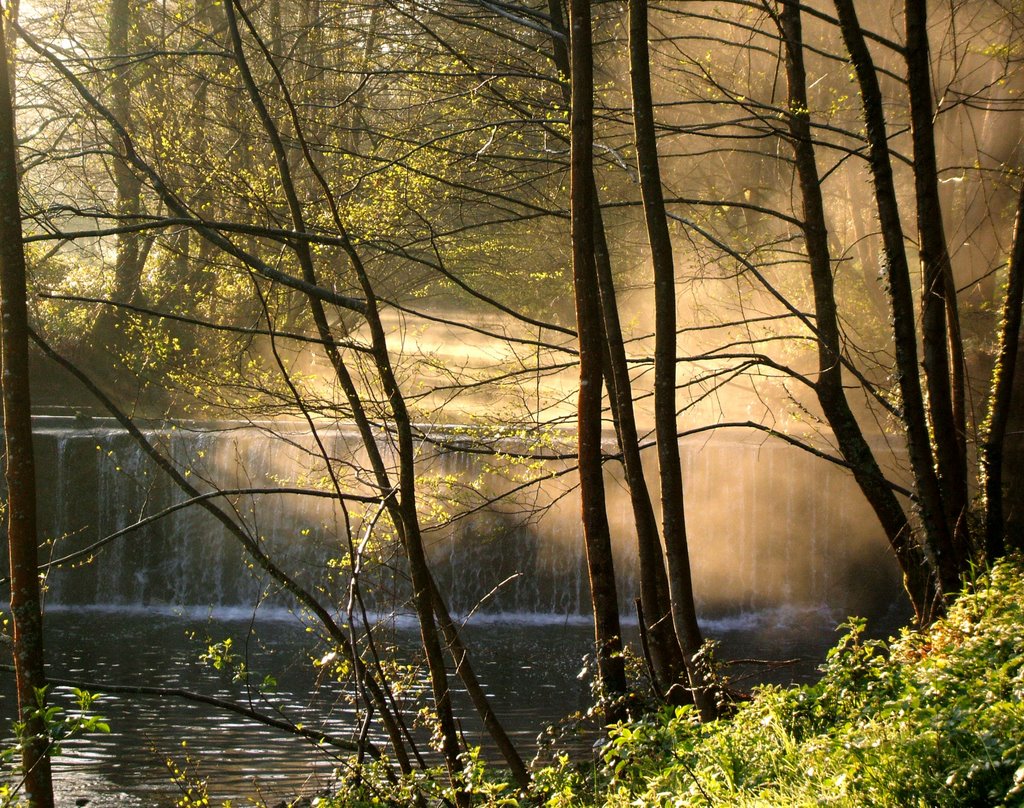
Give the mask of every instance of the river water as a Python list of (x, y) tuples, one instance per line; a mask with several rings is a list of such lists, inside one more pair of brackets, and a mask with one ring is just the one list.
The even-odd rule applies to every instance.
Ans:
[[(242, 703), (344, 736), (355, 732), (355, 718), (344, 688), (320, 673), (310, 661), (321, 653), (301, 620), (281, 609), (253, 615), (242, 610), (221, 610), (215, 615), (202, 610), (79, 607), (51, 610), (47, 616), (47, 649), (51, 676), (88, 682), (102, 694), (104, 683), (181, 688)], [(203, 783), (214, 805), (230, 798), (232, 805), (277, 804), (300, 793), (313, 794), (328, 788), (340, 761), (327, 750), (228, 712), (177, 698), (108, 694), (99, 699), (94, 710), (110, 722), (111, 732), (78, 737), (66, 743), (55, 764), (61, 805), (88, 798), (90, 805), (173, 806), (187, 784), (171, 775), (172, 768), (185, 773), (192, 786)], [(588, 705), (588, 676), (579, 677), (592, 633), (586, 620), (539, 615), (491, 615), (471, 622), (466, 629), (478, 672), (504, 723), (526, 757), (534, 755), (536, 738), (545, 727)], [(837, 615), (826, 609), (777, 609), (706, 622), (706, 631), (720, 642), (720, 659), (800, 660), (774, 669), (759, 663), (725, 669), (741, 688), (762, 681), (810, 680), (833, 638)], [(232, 638), (232, 650), (246, 659), (253, 681), (272, 674), (278, 684), (265, 700), (199, 659), (210, 643)], [(394, 622), (379, 639), (393, 643), (399, 658), (413, 663), (418, 636), (409, 619)], [(457, 702), (460, 723), (469, 742), (489, 746), (465, 698)], [(0, 710), (6, 728), (14, 714), (13, 684), (4, 673)], [(565, 740), (578, 753), (589, 748), (595, 735)], [(414, 681), (406, 700), (413, 715), (423, 687)], [(71, 708), (69, 688), (56, 688), (57, 701)]]

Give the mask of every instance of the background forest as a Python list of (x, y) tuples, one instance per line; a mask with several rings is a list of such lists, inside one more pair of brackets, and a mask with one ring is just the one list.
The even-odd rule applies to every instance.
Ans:
[[(453, 691), (473, 706), (494, 758), (521, 792), (537, 785), (522, 740), (511, 738), (473, 664), (473, 614), (532, 610), (591, 617), (595, 715), (611, 725), (663, 703), (709, 723), (728, 711), (738, 692), (708, 660), (706, 618), (798, 600), (881, 614), (901, 611), (922, 628), (943, 617), (967, 577), (1024, 544), (1024, 382), (1018, 369), (1024, 240), (1020, 220), (1024, 9), (1017, 0), (916, 0), (587, 2), (260, 0), (110, 0), (101, 4), (7, 0), (4, 4), (3, 228), (4, 389), (13, 628), (26, 776), (13, 793), (50, 805), (48, 758), (59, 722), (45, 709), (40, 603), (70, 609), (97, 603), (223, 608), (230, 577), (233, 605), (289, 611), (309, 635), (305, 652), (322, 677), (342, 684), (352, 720), (289, 717), (226, 638), (209, 638), (202, 659), (245, 685), (247, 717), (334, 748), (342, 781), (404, 782), (410, 802), (438, 796), (412, 773), (440, 763), (446, 802), (464, 806), (482, 798), (477, 756), (453, 710)], [(29, 415), (11, 378), (30, 379), (39, 457), (40, 503), (18, 497), (16, 414)], [(417, 625), (416, 652), (400, 650), (393, 629), (403, 614)], [(623, 617), (637, 625), (631, 653), (623, 654)], [(18, 372), (18, 344), (30, 345), (31, 373)], [(579, 548), (568, 563), (554, 559), (553, 545)], [(8, 314), (27, 291), (27, 322)], [(93, 505), (115, 497), (115, 519)], [(741, 575), (772, 581), (753, 592)]]

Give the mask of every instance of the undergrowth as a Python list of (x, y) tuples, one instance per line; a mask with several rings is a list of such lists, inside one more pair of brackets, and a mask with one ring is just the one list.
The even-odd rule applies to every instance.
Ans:
[(671, 710), (613, 729), (600, 761), (587, 778), (567, 761), (539, 776), (549, 806), (606, 805), (709, 806), (979, 806), (1024, 805), (1024, 567), (1018, 561), (1002, 563), (954, 604), (947, 617), (923, 633), (907, 631), (889, 643), (864, 639), (864, 621), (851, 619), (840, 642), (830, 652), (817, 684), (790, 688), (763, 686), (727, 720), (701, 726), (691, 708)]

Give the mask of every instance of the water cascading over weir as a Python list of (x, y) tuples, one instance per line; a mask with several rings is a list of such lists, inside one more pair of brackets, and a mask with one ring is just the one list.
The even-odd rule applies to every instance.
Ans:
[[(705, 615), (726, 615), (784, 605), (826, 607), (838, 614), (877, 612), (900, 600), (899, 576), (880, 529), (845, 470), (763, 436), (718, 434), (682, 441), (693, 571), (700, 608)], [(432, 568), (455, 613), (582, 618), (588, 613), (588, 582), (577, 500), (568, 474), (487, 506), (487, 495), (510, 490), (519, 480), (500, 472), (501, 459), (425, 445), (420, 503), (426, 525), (440, 524), (464, 507), (472, 512), (425, 533)], [(81, 605), (252, 608), (258, 603), (288, 606), (269, 578), (253, 570), (239, 544), (206, 512), (193, 504), (48, 571), (46, 596), (49, 606)], [(187, 498), (115, 423), (107, 420), (48, 416), (34, 420), (40, 484), (40, 526), (50, 560), (61, 559)], [(147, 432), (199, 490), (323, 487), (323, 464), (304, 425), (218, 423), (152, 427)], [(373, 507), (350, 507), (349, 519), (331, 498), (274, 493), (220, 497), (280, 565), (307, 587), (320, 588), (337, 603), (345, 603), (349, 575), (347, 523), (358, 545)], [(623, 615), (631, 616), (636, 589), (636, 554), (628, 498), (615, 464), (608, 464), (609, 502)], [(401, 610), (406, 595), (400, 553), (384, 539), (367, 543), (364, 588), (376, 611)], [(320, 436), (340, 469), (359, 461), (359, 440), (353, 429), (335, 428)]]

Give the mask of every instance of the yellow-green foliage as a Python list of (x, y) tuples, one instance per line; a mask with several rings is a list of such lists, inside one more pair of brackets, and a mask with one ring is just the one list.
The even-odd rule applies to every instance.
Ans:
[[(850, 621), (847, 632), (830, 654), (816, 685), (783, 689), (765, 686), (730, 719), (702, 727), (689, 709), (676, 710), (614, 730), (596, 773), (548, 792), (548, 805), (907, 806), (971, 806), (1024, 805), (1024, 581), (1020, 563), (1006, 562), (955, 604), (948, 617), (923, 634), (908, 632), (890, 644), (864, 639), (862, 621)], [(548, 785), (558, 784), (559, 778), (547, 772)]]

